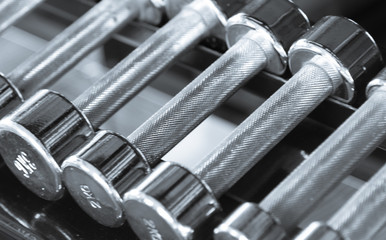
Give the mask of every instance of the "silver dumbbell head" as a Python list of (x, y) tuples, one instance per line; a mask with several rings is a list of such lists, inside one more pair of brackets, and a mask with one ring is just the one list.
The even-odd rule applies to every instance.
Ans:
[(321, 55), (327, 58), (336, 65), (344, 80), (344, 84), (335, 91), (335, 97), (345, 102), (352, 102), (355, 92), (359, 86), (364, 87), (365, 82), (371, 79), (380, 69), (382, 65), (382, 57), (376, 44), (370, 35), (360, 26), (351, 20), (343, 17), (327, 16), (319, 21), (306, 33), (291, 46), (289, 53), (289, 65), (292, 73), (296, 73), (300, 68), (316, 55)]
[(320, 222), (313, 222), (298, 235), (294, 240), (344, 240), (338, 233), (330, 228), (325, 224)]
[(62, 166), (63, 172), (63, 180), (66, 187), (74, 199), (85, 212), (99, 223), (106, 226), (115, 227), (122, 225), (125, 220), (122, 202), (121, 194), (134, 185), (141, 179), (150, 172), (150, 168), (133, 146), (122, 136), (113, 132), (103, 130), (98, 132), (95, 137), (86, 142), (76, 153), (63, 162)]
[(124, 204), (127, 216), (127, 220), (137, 235), (147, 239), (204, 239), (211, 235), (211, 231), (216, 221), (214, 221), (220, 211), (220, 206), (216, 199), (207, 186), (194, 175), (187, 170), (177, 165), (167, 162), (163, 162), (158, 165), (158, 167), (135, 188), (124, 195)]
[(286, 235), (284, 230), (275, 221), (272, 216), (262, 210), (257, 204), (249, 203), (244, 203), (239, 207), (218, 226), (214, 231), (214, 239), (219, 240), (235, 240), (240, 239), (251, 240), (255, 239), (266, 240), (276, 240), (285, 239)]
[(39, 196), (47, 200), (55, 200), (61, 197), (63, 193), (60, 164), (68, 154), (74, 150), (93, 134), (92, 127), (80, 111), (70, 102), (65, 98), (57, 93), (46, 90), (42, 90), (29, 99), (9, 115), (0, 120), (0, 154), (6, 164), (14, 174), (26, 187)]
[(290, 1), (286, 0), (277, 0), (273, 1), (265, 0), (260, 1), (254, 1), (242, 9), (240, 13), (230, 18), (226, 27), (227, 31), (226, 38), (228, 46), (232, 46), (236, 42), (244, 35), (251, 30), (259, 31), (260, 34), (264, 35), (271, 45), (275, 48), (277, 53), (275, 59), (267, 65), (266, 70), (276, 74), (281, 74), (286, 70), (287, 64), (287, 51), (290, 47), (292, 43), (309, 29), (309, 21), (305, 14), (294, 4)]
[(0, 73), (0, 117), (2, 117), (13, 110), (14, 109), (24, 101), (23, 97), (19, 91), (4, 75)]

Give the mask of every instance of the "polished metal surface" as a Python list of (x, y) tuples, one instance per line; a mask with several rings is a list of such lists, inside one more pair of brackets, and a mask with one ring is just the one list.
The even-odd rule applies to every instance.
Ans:
[(214, 240), (242, 240), (252, 239), (275, 240), (286, 239), (286, 235), (284, 230), (280, 226), (269, 214), (260, 209), (257, 204), (249, 203), (244, 203), (230, 216), (224, 220), (225, 221), (215, 228), (214, 233)]
[(340, 73), (344, 80), (343, 84), (334, 90), (335, 97), (342, 101), (351, 103), (358, 98), (364, 98), (364, 89), (367, 83), (382, 67), (382, 57), (377, 45), (367, 31), (351, 20), (346, 18), (333, 16), (326, 16), (319, 21), (291, 47), (289, 52), (290, 58), (289, 66), (292, 72), (297, 72), (303, 65), (306, 61), (316, 55), (320, 54), (320, 47), (325, 48), (330, 54), (332, 61), (336, 61)]
[(130, 144), (125, 138), (115, 133), (109, 131), (101, 130), (90, 140), (83, 145), (76, 153), (70, 157), (62, 164), (63, 174), (63, 181), (69, 192), (83, 210), (94, 219), (101, 224), (105, 226), (114, 227), (120, 226), (124, 223), (125, 219), (122, 202), (121, 194), (134, 185), (141, 179), (150, 172), (150, 168), (140, 155)]
[[(275, 50), (270, 41), (270, 36), (267, 37), (266, 30), (261, 28), (256, 30), (252, 30), (244, 35), (238, 42), (220, 58), (151, 117), (128, 137), (128, 141), (144, 156), (144, 160), (151, 166), (155, 166), (165, 154), (178, 144), (181, 140), (214, 111), (222, 103), (249, 80), (253, 76), (266, 67), (267, 65), (276, 54)], [(74, 190), (73, 195), (80, 195), (74, 193), (79, 191), (79, 178), (68, 177), (65, 184)], [(128, 180), (133, 181), (131, 175), (136, 173), (121, 169)], [(95, 215), (99, 222), (103, 222), (103, 216), (97, 216), (93, 213), (99, 210), (93, 209), (89, 211), (91, 215)], [(111, 165), (120, 160), (115, 158), (109, 160)], [(95, 191), (94, 195), (98, 200), (100, 191)], [(124, 184), (129, 188), (133, 183), (127, 182)], [(92, 159), (82, 158), (91, 162)], [(105, 174), (109, 174), (109, 172), (101, 171)], [(238, 73), (233, 73), (236, 68)], [(93, 142), (97, 145), (97, 140)], [(65, 168), (69, 165), (65, 163)], [(84, 201), (80, 201), (81, 206)], [(101, 200), (105, 197), (100, 196)]]
[(323, 197), (327, 193), (347, 176), (361, 160), (367, 157), (386, 137), (386, 129), (384, 100), (386, 96), (386, 92), (384, 86), (372, 94), (368, 100), (344, 123), (297, 168), (276, 188), (260, 203), (261, 207), (281, 220), (282, 225), (290, 232), (299, 222)]
[[(118, 240), (143, 238), (148, 235), (135, 237), (127, 223), (118, 228), (107, 228), (88, 217), (68, 195), (59, 201), (47, 202), (40, 199), (31, 193), (18, 182), (0, 159), (0, 239), (43, 239), (49, 237), (55, 239), (105, 239)], [(244, 201), (257, 203), (303, 160), (336, 128), (362, 103), (363, 99), (351, 106), (330, 97), (320, 105), (252, 169), (218, 199), (223, 208), (224, 217)], [(222, 104), (215, 112), (165, 155), (162, 159), (168, 161), (181, 161), (186, 168), (199, 164), (201, 159), (238, 124), (285, 82), (290, 76), (288, 70), (282, 77), (264, 72), (255, 76), (231, 98)], [(173, 66), (158, 77), (125, 107), (101, 127), (122, 133), (130, 133), (140, 125), (225, 51), (226, 44), (210, 36), (190, 52), (181, 55)], [(0, 60), (0, 70), (5, 74), (26, 59), (28, 55), (43, 48), (47, 40), (51, 39), (78, 17), (100, 1), (90, 0), (47, 0), (38, 8), (0, 36), (0, 51), (3, 56)], [(167, 22), (166, 18), (157, 26), (142, 23), (147, 18), (140, 15), (125, 27), (103, 46), (78, 65), (52, 88), (72, 100), (159, 28)], [(122, 178), (126, 174), (120, 171), (120, 167), (129, 161), (138, 162), (138, 152), (122, 136), (110, 131), (102, 131), (100, 137), (91, 139), (96, 144), (91, 147), (93, 151), (83, 155), (95, 160), (98, 156), (117, 155), (116, 161), (110, 161), (103, 170), (82, 159), (76, 159), (80, 167), (86, 166), (80, 175), (89, 175), (95, 180), (97, 175), (106, 188), (102, 190), (107, 198), (112, 198), (115, 203), (120, 201), (121, 196), (115, 195), (112, 190), (125, 191), (128, 182)], [(299, 230), (305, 228), (311, 221), (322, 221), (323, 225), (313, 239), (320, 239), (324, 233), (323, 240), (340, 239), (338, 232), (324, 224), (328, 219), (384, 162), (384, 152), (381, 144), (372, 154), (358, 164), (350, 175), (325, 195), (322, 201), (311, 209), (308, 216), (295, 227)], [(302, 4), (301, 8), (305, 13), (313, 12), (303, 6), (310, 6), (315, 14), (309, 15), (311, 22), (326, 14), (325, 10), (333, 9), (340, 15), (350, 17), (365, 27), (379, 44), (381, 51), (385, 52), (386, 35), (380, 27), (384, 21), (384, 12), (386, 5), (382, 0), (339, 0), (335, 1), (299, 0)], [(159, 19), (158, 11), (151, 4), (165, 8), (166, 0), (151, 0), (146, 2), (148, 18)], [(88, 188), (83, 186), (83, 195), (94, 207), (98, 206)], [(368, 96), (374, 94), (380, 86), (384, 85), (383, 81), (373, 82), (368, 87)], [(146, 221), (146, 225), (153, 239), (159, 237), (151, 221)], [(0, 85), (0, 90), (7, 92), (6, 98), (19, 93), (10, 91), (7, 85)], [(19, 160), (24, 162), (25, 166), (18, 165), (20, 169), (33, 170), (22, 154)], [(269, 225), (274, 219), (272, 214), (266, 213), (262, 219), (268, 219), (263, 222)], [(372, 239), (384, 239), (386, 229), (382, 229)], [(250, 224), (248, 230), (255, 228), (259, 233), (262, 229)], [(112, 203), (108, 213), (114, 212), (114, 207)], [(220, 0), (212, 5), (220, 7)], [(239, 0), (240, 5), (245, 4), (245, 0)], [(248, 211), (251, 217), (255, 211)], [(356, 88), (364, 92), (364, 88)], [(95, 162), (103, 162), (102, 158)], [(116, 179), (121, 184), (116, 185)], [(221, 2), (227, 4), (227, 0)]]
[(218, 24), (217, 14), (207, 7), (204, 1), (194, 1), (191, 5), (186, 6), (180, 13), (161, 28), (135, 50), (95, 84), (83, 93), (75, 100), (74, 104), (79, 107), (90, 120), (93, 126), (97, 127), (107, 119), (148, 84), (161, 72), (169, 66), (182, 54), (196, 45), (201, 40), (209, 34), (211, 29)]
[(280, 1), (260, 0), (258, 1), (252, 1), (244, 6), (240, 11), (241, 14), (246, 15), (246, 17), (249, 21), (256, 22), (272, 32), (272, 34), (276, 40), (281, 44), (285, 51), (288, 51), (293, 42), (298, 39), (301, 34), (305, 33), (309, 26), (309, 22), (307, 17), (300, 8), (291, 1)]
[(124, 195), (124, 204), (127, 214), (127, 219), (133, 230), (143, 239), (205, 239), (209, 237), (213, 228), (221, 208), (214, 196), (204, 183), (193, 174), (180, 166), (168, 162), (164, 162), (159, 164), (150, 177), (141, 182), (137, 187)]
[(93, 130), (91, 126), (79, 110), (74, 107), (68, 100), (59, 94), (48, 90), (41, 90), (11, 114), (1, 119), (0, 136), (0, 153), (5, 163), (18, 179), (27, 187), (36, 194), (46, 200), (56, 200), (63, 196), (64, 190), (62, 185), (60, 164), (66, 156), (77, 148), (89, 137), (93, 134)]
[(3, 0), (1, 1), (0, 2), (0, 33), (1, 33), (17, 22), (26, 15), (32, 11), (45, 1), (46, 0)]

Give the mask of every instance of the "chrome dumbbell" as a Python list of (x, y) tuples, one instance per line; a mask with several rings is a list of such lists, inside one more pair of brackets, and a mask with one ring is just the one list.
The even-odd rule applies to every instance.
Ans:
[[(78, 97), (73, 104), (58, 94), (50, 91), (43, 91), (35, 95), (14, 111), (0, 121), (0, 142), (5, 145), (0, 148), (0, 153), (6, 164), (22, 183), (39, 196), (48, 200), (59, 199), (63, 193), (60, 165), (66, 156), (76, 149), (81, 144), (105, 121), (141, 90), (163, 70), (169, 66), (181, 54), (191, 48), (214, 29), (222, 24), (221, 20), (224, 15), (217, 9), (212, 1), (198, 0), (187, 6), (175, 17), (105, 75), (97, 82)], [(124, 1), (107, 0), (111, 4), (123, 4)], [(23, 167), (17, 162), (22, 162)], [(155, 67), (149, 70), (149, 66)]]
[(386, 179), (386, 166), (384, 166), (365, 184), (351, 197), (347, 203), (342, 207), (325, 223), (316, 222), (311, 224), (298, 235), (294, 240), (352, 240), (373, 239), (377, 236), (379, 231), (385, 228), (386, 222), (384, 215), (386, 208), (386, 193), (385, 189)]
[(286, 62), (286, 51), (292, 42), (308, 29), (308, 21), (300, 10), (288, 0), (275, 0), (261, 4), (257, 1), (253, 1), (243, 9), (241, 13), (231, 18), (227, 27), (227, 38), (231, 48), (214, 63), (126, 139), (117, 134), (107, 131), (99, 132), (96, 137), (63, 163), (63, 176), (65, 184), (74, 198), (86, 212), (100, 223), (110, 226), (115, 226), (125, 221), (121, 195), (147, 174), (159, 162), (161, 158), (222, 103), (255, 74), (264, 69), (279, 74), (285, 70)]
[[(360, 161), (366, 157), (385, 139), (386, 135), (385, 124), (386, 110), (383, 106), (383, 102), (386, 97), (386, 69), (383, 69), (368, 85), (367, 90), (368, 100), (348, 119), (298, 167), (281, 183), (270, 194), (264, 198), (260, 204), (245, 203), (220, 226), (218, 231), (225, 228), (236, 231), (243, 232), (251, 219), (258, 217), (253, 212), (261, 211), (266, 212), (279, 222), (275, 223), (279, 225), (290, 235), (294, 232), (298, 225), (303, 219), (329, 191), (339, 184), (355, 167)], [(252, 233), (244, 233), (247, 235), (252, 235)]]
[(122, 27), (128, 22), (144, 14), (145, 8), (150, 8), (150, 1), (125, 0), (121, 1), (109, 0), (103, 0), (58, 35), (42, 50), (33, 55), (6, 76), (0, 76), (0, 116), (7, 114), (37, 90), (52, 84), (95, 48), (108, 39), (111, 35)]
[[(226, 191), (238, 180), (278, 142), (316, 107), (323, 100), (334, 93), (341, 85), (348, 86), (343, 82), (350, 82), (350, 88), (346, 88), (347, 96), (352, 96), (352, 80), (358, 80), (381, 67), (381, 56), (375, 44), (367, 32), (350, 20), (343, 18), (330, 16), (322, 19), (292, 46), (289, 53), (290, 66), (296, 74), (253, 113), (221, 144), (190, 171), (176, 163), (162, 163), (138, 185), (124, 195), (124, 204), (130, 225), (142, 236), (150, 238), (152, 234), (159, 235), (167, 239), (185, 238), (198, 228), (207, 225), (207, 221), (219, 212), (220, 207), (216, 199)], [(282, 229), (271, 224), (271, 230), (275, 232), (277, 239), (283, 234)], [(265, 233), (266, 228), (262, 227), (258, 230), (261, 238)], [(264, 219), (270, 217), (263, 214)], [(221, 235), (217, 236), (222, 239)]]

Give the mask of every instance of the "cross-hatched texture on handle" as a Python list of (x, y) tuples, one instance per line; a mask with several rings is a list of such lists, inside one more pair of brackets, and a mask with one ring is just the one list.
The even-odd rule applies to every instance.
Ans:
[[(248, 34), (241, 39), (222, 56), (170, 101), (128, 137), (129, 141), (137, 147), (145, 156), (148, 162), (153, 166), (165, 154), (187, 135), (191, 131), (249, 79), (254, 75), (265, 67), (267, 58), (265, 52), (256, 41), (250, 39)], [(258, 34), (251, 31), (250, 34)]]
[(9, 27), (16, 23), (18, 21), (23, 17), (36, 8), (40, 4), (45, 0), (4, 0), (0, 2), (0, 33), (4, 31)]
[[(143, 43), (94, 85), (87, 90), (75, 100), (75, 104), (81, 109), (95, 127), (98, 127), (148, 84), (161, 72), (171, 64), (172, 64), (177, 57), (187, 50), (195, 45), (208, 34), (217, 22), (217, 18), (215, 14), (207, 10), (201, 13), (186, 7), (175, 17)], [(202, 13), (212, 18), (208, 21), (201, 16)]]
[(42, 50), (33, 55), (24, 62), (7, 76), (23, 94), (28, 95), (37, 89), (51, 84), (77, 63), (92, 50), (110, 36), (114, 32), (124, 25), (128, 21), (133, 19), (136, 15), (137, 9), (136, 0), (124, 0), (120, 1), (112, 0), (104, 0), (95, 6), (84, 15), (57, 36)]
[(328, 225), (339, 232), (346, 240), (354, 240), (373, 239), (380, 229), (382, 229), (386, 224), (386, 219), (385, 215), (386, 211), (386, 166), (384, 166), (364, 185), (360, 188), (338, 212), (328, 221)]
[(335, 68), (329, 67), (322, 67), (315, 63), (308, 63), (283, 86), (267, 100), (230, 134), (212, 153), (207, 156), (199, 167), (193, 171), (195, 173), (208, 184), (216, 196), (220, 196), (226, 191), (238, 180), (290, 131), (332, 92), (334, 88), (341, 79)]
[(356, 112), (323, 143), (277, 187), (260, 203), (261, 208), (278, 218), (282, 224), (288, 231), (292, 230), (322, 197), (352, 171), (356, 164), (362, 159), (372, 152), (377, 145), (384, 139), (386, 132), (386, 107), (384, 104), (386, 97), (386, 92), (378, 91), (373, 94)]

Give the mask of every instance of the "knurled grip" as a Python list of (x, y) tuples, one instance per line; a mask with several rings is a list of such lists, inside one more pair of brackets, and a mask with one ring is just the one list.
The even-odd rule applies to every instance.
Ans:
[(96, 47), (108, 38), (114, 32), (121, 28), (127, 22), (136, 17), (138, 9), (137, 0), (124, 0), (120, 1), (112, 0), (103, 0), (75, 22), (54, 38), (45, 48), (33, 55), (14, 70), (7, 76), (20, 91), (24, 96), (32, 94), (36, 90), (51, 84), (60, 77)]
[(346, 239), (354, 240), (373, 239), (380, 229), (382, 229), (386, 224), (385, 212), (386, 210), (386, 192), (385, 188), (386, 184), (386, 166), (384, 166), (364, 185), (352, 196), (349, 200), (327, 223), (331, 228), (337, 231)]
[(0, 3), (0, 33), (1, 33), (21, 19), (23, 17), (40, 5), (45, 0), (2, 0)]
[(139, 149), (144, 155), (149, 164), (154, 165), (164, 155), (179, 142), (192, 130), (207, 117), (223, 102), (228, 98), (248, 80), (266, 66), (267, 59), (267, 55), (260, 45), (255, 39), (259, 39), (259, 32), (251, 31), (241, 39), (208, 68), (142, 125), (129, 136), (128, 140)]
[(241, 124), (210, 154), (202, 161), (198, 168), (193, 171), (196, 175), (208, 184), (216, 196), (220, 196), (226, 191), (238, 180), (273, 147), (302, 120), (320, 103), (332, 93), (334, 88), (340, 84), (342, 80), (337, 71), (334, 67), (318, 58), (310, 61), (302, 68), (283, 86), (267, 100)]
[(208, 8), (205, 8), (205, 4), (200, 3), (183, 10), (136, 49), (103, 77), (95, 84), (83, 93), (75, 100), (75, 104), (81, 109), (95, 127), (100, 125), (132, 98), (160, 73), (170, 65), (183, 53), (194, 46), (201, 40), (208, 35), (212, 27), (216, 25), (218, 20), (216, 14)]
[(323, 143), (298, 167), (277, 187), (260, 203), (260, 207), (269, 212), (279, 219), (284, 228), (288, 230), (293, 229), (321, 198), (350, 173), (360, 160), (364, 158), (372, 152), (382, 141), (386, 135), (386, 108), (384, 104), (386, 97), (386, 91), (377, 91), (340, 127)]

